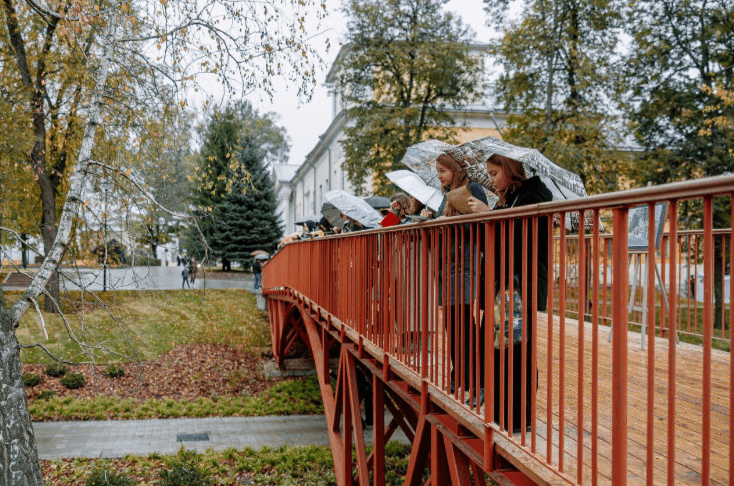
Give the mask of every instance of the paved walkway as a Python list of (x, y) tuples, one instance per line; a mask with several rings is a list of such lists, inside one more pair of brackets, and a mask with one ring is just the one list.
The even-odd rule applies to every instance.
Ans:
[[(155, 267), (140, 266), (132, 267), (108, 269), (106, 276), (107, 290), (173, 290), (182, 288), (183, 280), (181, 274), (183, 267)], [(67, 290), (77, 290), (83, 287), (90, 291), (100, 291), (103, 287), (105, 276), (102, 269), (81, 268), (77, 270), (66, 268), (61, 270), (63, 287)], [(242, 279), (222, 279), (206, 278), (204, 272), (200, 270), (197, 275), (197, 280), (191, 287), (195, 289), (246, 289), (253, 292), (253, 284), (252, 275), (246, 273)], [(18, 288), (4, 285), (3, 290), (13, 290)], [(25, 285), (19, 289), (26, 289)]]
[[(145, 455), (156, 453), (168, 455), (175, 454), (182, 445), (189, 449), (203, 452), (209, 449), (220, 451), (229, 448), (243, 449), (249, 447), (256, 449), (267, 447), (320, 445), (328, 447), (329, 441), (325, 416), (313, 416), (221, 417), (194, 419), (167, 419), (145, 420), (67, 422), (42, 422), (33, 424), (40, 459), (45, 460), (76, 457), (95, 458), (114, 458), (129, 455)], [(393, 438), (407, 444), (408, 440), (402, 432), (398, 431)], [(372, 444), (372, 427), (365, 431), (367, 444)]]

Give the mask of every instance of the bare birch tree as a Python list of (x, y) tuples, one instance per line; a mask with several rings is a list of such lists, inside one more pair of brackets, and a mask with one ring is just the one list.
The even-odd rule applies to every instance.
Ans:
[[(100, 177), (116, 177), (117, 183), (138, 192), (137, 197), (150, 200), (155, 198), (135, 176), (133, 167), (123, 165), (130, 160), (100, 148), (114, 143), (137, 145), (148, 128), (146, 117), (162, 116), (174, 106), (186, 107), (187, 93), (220, 84), (227, 95), (241, 95), (255, 91), (272, 96), (272, 79), (277, 76), (287, 77), (303, 96), (309, 97), (318, 60), (306, 31), (306, 13), (322, 18), (324, 5), (310, 0), (231, 1), (227, 0), (166, 0), (111, 3), (104, 1), (3, 0), (7, 45), (12, 59), (5, 59), (0, 68), (9, 75), (4, 83), (5, 93), (23, 97), (35, 138), (26, 159), (18, 162), (32, 165), (37, 180), (54, 176), (60, 183), (41, 188), (42, 200), (59, 198), (64, 203), (57, 222), (55, 205), (43, 209), (45, 258), (30, 286), (11, 308), (0, 293), (0, 484), (33, 485), (42, 483), (36, 444), (23, 385), (19, 342), (15, 334), (25, 313), (32, 307), (41, 314), (38, 300), (43, 295), (58, 309), (58, 294), (54, 277), (69, 248), (74, 224), (85, 202), (84, 195)], [(64, 167), (46, 166), (44, 157), (60, 146), (65, 147)], [(72, 54), (77, 55), (71, 80), (59, 76)], [(50, 134), (69, 136), (65, 143), (57, 141)], [(217, 95), (214, 87), (208, 96)]]

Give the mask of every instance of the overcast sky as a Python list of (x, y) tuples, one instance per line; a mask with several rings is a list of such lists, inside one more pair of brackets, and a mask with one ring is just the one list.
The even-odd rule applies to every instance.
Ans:
[[(323, 39), (318, 39), (315, 44), (320, 50), (326, 62), (319, 73), (317, 70), (317, 84), (310, 102), (299, 104), (295, 89), (286, 89), (287, 85), (281, 82), (277, 83), (277, 93), (272, 103), (252, 97), (251, 101), (263, 112), (276, 112), (280, 117), (279, 124), (286, 128), (291, 141), (290, 164), (301, 165), (308, 153), (315, 147), (320, 135), (326, 131), (332, 119), (331, 100), (324, 85), (325, 77), (338, 52), (346, 30), (346, 20), (340, 12), (340, 0), (325, 0), (330, 14), (326, 21), (326, 29), (332, 29), (327, 33), (332, 43), (329, 52), (325, 54), (325, 43)], [(476, 35), (476, 42), (481, 43), (487, 42), (493, 35), (485, 25), (487, 16), (483, 9), (482, 0), (451, 0), (448, 4), (446, 10), (456, 13), (470, 26)]]

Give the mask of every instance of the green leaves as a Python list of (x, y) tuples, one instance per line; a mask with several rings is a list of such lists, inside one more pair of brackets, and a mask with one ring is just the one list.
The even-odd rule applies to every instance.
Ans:
[[(347, 176), (357, 192), (382, 192), (389, 188), (383, 173), (399, 168), (399, 162), (408, 147), (429, 137), (451, 140), (455, 134), (452, 128), (455, 124), (448, 110), (467, 105), (478, 98), (481, 88), (481, 61), (469, 47), (470, 34), (467, 28), (450, 14), (441, 12), (446, 0), (352, 0), (345, 3), (343, 10), (350, 20), (347, 46), (340, 64), (336, 67), (329, 87), (341, 94), (353, 123), (345, 128), (346, 139), (343, 143)], [(374, 175), (373, 188), (364, 187), (364, 182)]]

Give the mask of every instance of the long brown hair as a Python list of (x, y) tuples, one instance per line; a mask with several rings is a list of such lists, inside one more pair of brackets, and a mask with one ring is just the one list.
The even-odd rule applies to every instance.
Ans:
[[(443, 187), (443, 192), (445, 193), (466, 185), (470, 182), (469, 181), (467, 174), (458, 162), (454, 158), (447, 154), (441, 154), (436, 160), (436, 165), (440, 164), (453, 172), (453, 176), (452, 183), (448, 186)], [(452, 216), (461, 215), (460, 211), (451, 205), (447, 198), (444, 209), (443, 215), (448, 216)]]
[(504, 176), (509, 182), (508, 189), (498, 194), (499, 198), (498, 205), (503, 207), (506, 203), (506, 199), (507, 193), (516, 191), (527, 178), (527, 176), (523, 164), (513, 159), (497, 154), (493, 154), (488, 158), (487, 163), (501, 167), (502, 172)]

